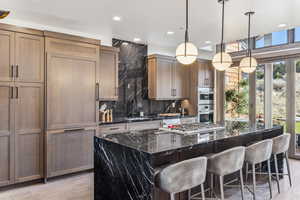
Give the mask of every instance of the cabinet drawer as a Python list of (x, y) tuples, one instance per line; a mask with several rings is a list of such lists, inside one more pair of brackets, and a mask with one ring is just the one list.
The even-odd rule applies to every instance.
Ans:
[(107, 134), (117, 133), (121, 132), (125, 132), (127, 129), (126, 123), (123, 123), (119, 124), (105, 125), (101, 125), (99, 128), (99, 133), (100, 135)]
[(93, 168), (93, 138), (95, 134), (95, 130), (89, 130), (79, 129), (77, 130), (68, 130), (60, 132), (50, 133), (47, 134), (47, 177), (51, 177), (66, 174)]
[(149, 121), (147, 122), (140, 122), (128, 123), (128, 130), (132, 131), (135, 130), (142, 130), (153, 129), (157, 129), (161, 127), (161, 121)]

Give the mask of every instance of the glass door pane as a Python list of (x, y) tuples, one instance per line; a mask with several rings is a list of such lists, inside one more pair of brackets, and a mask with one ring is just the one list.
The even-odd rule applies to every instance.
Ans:
[(272, 103), (272, 118), (273, 124), (282, 125), (286, 130), (286, 101), (287, 81), (287, 77), (286, 66), (284, 61), (280, 61), (282, 62), (277, 62), (273, 63), (273, 82)]
[(297, 61), (296, 62), (296, 73), (295, 86), (296, 92), (295, 96), (296, 110), (296, 123), (295, 127), (296, 139), (296, 151), (294, 151), (298, 154), (300, 154), (300, 60), (299, 60)]
[(264, 104), (265, 96), (264, 98), (265, 92), (265, 65), (263, 64), (259, 64), (256, 70), (256, 121), (259, 123), (264, 123), (265, 119), (264, 112)]

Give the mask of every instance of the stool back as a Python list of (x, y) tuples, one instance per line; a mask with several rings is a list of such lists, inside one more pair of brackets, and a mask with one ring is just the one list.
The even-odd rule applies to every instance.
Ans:
[(216, 154), (210, 157), (208, 161), (208, 166), (209, 172), (222, 176), (230, 174), (242, 169), (244, 161), (245, 155), (245, 147), (239, 146), (241, 147), (235, 147)]
[(288, 133), (281, 135), (274, 138), (273, 139), (273, 148), (272, 153), (274, 154), (278, 154), (283, 153), (288, 151), (290, 143), (290, 139), (291, 135)]
[(251, 145), (247, 147), (246, 148), (245, 157), (245, 161), (249, 162), (247, 163), (255, 164), (263, 162), (269, 160), (271, 156), (272, 152), (272, 147), (273, 143), (272, 139), (267, 139)]
[(207, 165), (207, 157), (199, 157), (192, 159), (183, 161), (169, 166), (162, 170), (156, 177), (156, 186), (168, 193), (173, 194), (188, 190), (201, 184), (205, 182)]

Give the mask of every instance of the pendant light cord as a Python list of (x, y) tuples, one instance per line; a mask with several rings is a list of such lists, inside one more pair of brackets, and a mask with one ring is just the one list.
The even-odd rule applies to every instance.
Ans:
[(250, 37), (251, 33), (251, 15), (252, 15), (255, 13), (250, 11), (245, 14), (248, 15), (248, 51), (246, 56), (250, 57), (249, 58), (249, 62), (250, 66), (249, 66), (251, 69), (252, 65), (252, 61), (251, 56), (252, 58), (251, 43), (251, 35)]
[(223, 45), (224, 39), (224, 19), (225, 5), (225, 0), (222, 0), (222, 24), (221, 39), (221, 63), (223, 63), (223, 55), (222, 51), (223, 53), (224, 43)]
[(189, 41), (188, 28), (189, 18), (189, 14), (188, 10), (189, 12), (189, 7), (188, 0), (186, 0), (186, 23), (185, 38), (185, 48), (184, 55), (187, 56), (186, 54), (187, 52), (187, 42)]

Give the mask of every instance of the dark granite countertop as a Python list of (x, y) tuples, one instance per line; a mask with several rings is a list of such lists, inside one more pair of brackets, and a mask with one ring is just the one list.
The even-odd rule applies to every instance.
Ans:
[(100, 123), (100, 125), (108, 125), (112, 124), (125, 123), (140, 122), (151, 121), (167, 119), (171, 119), (186, 118), (192, 118), (197, 116), (186, 115), (184, 116), (176, 116), (168, 117), (152, 116), (146, 116), (142, 118), (137, 117), (135, 118), (128, 118), (126, 117), (116, 118), (111, 122)]
[(235, 137), (247, 134), (253, 134), (265, 131), (269, 131), (275, 129), (281, 129), (281, 126), (274, 126), (270, 128), (266, 128), (264, 124), (260, 124), (253, 127), (249, 127), (249, 124), (244, 122), (232, 122), (225, 125), (225, 129), (217, 130), (205, 133), (196, 134), (190, 135), (185, 136), (185, 135), (162, 131), (156, 130), (132, 131), (130, 132), (118, 133), (105, 136), (101, 139), (103, 139), (122, 145), (144, 152), (151, 154), (160, 153), (165, 151), (176, 150), (184, 148), (189, 148), (199, 144), (208, 143), (214, 141), (228, 138)]

